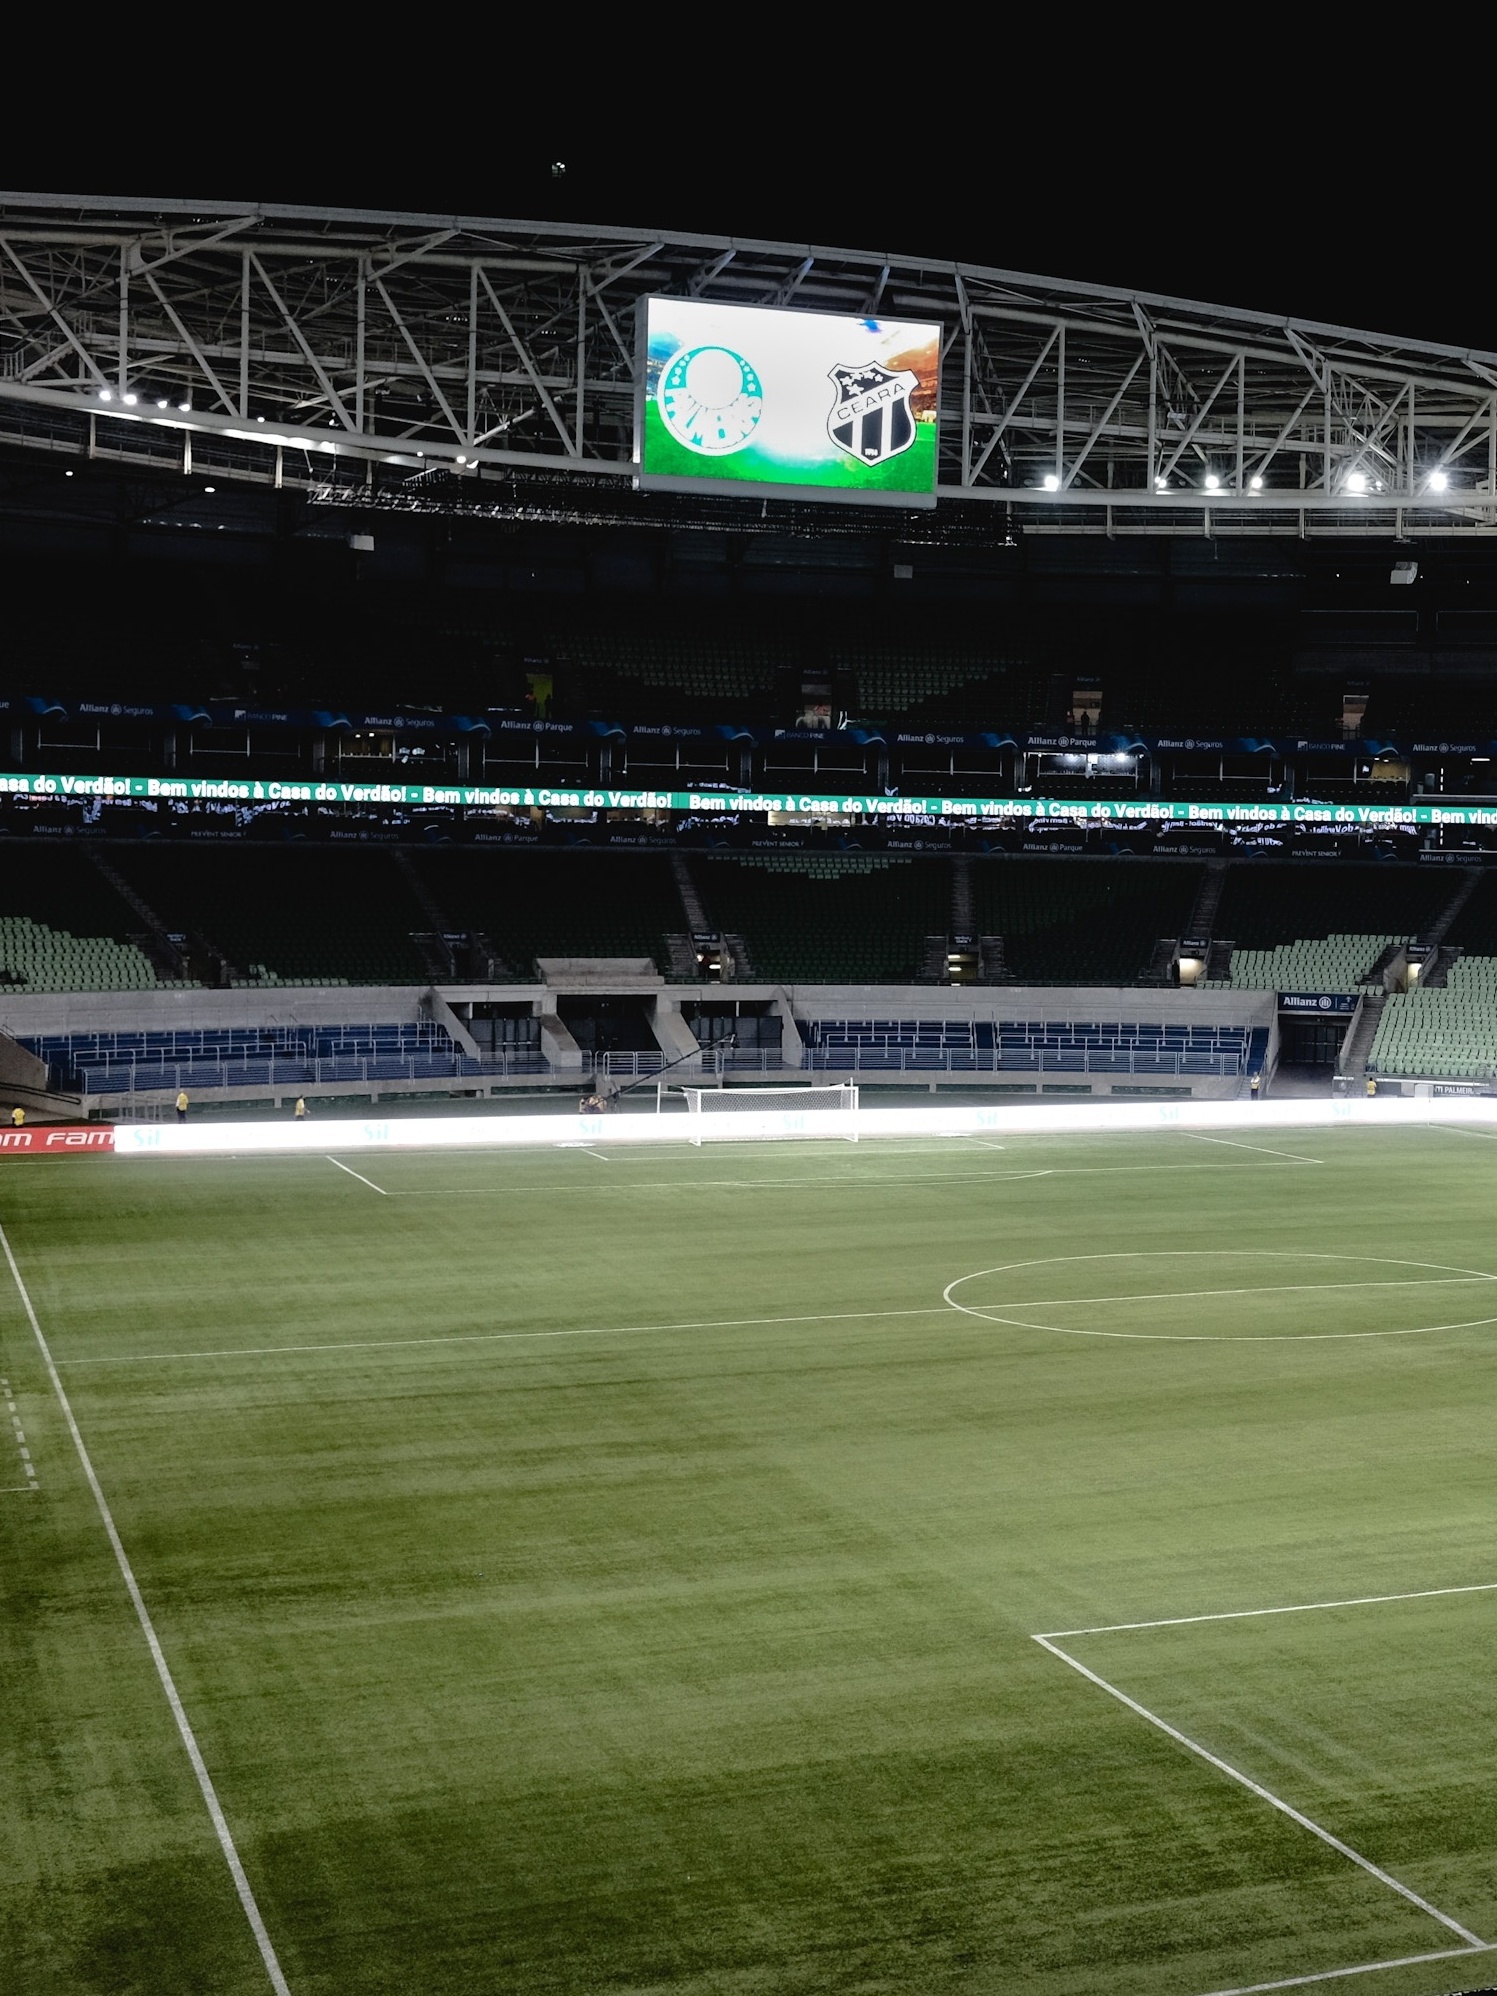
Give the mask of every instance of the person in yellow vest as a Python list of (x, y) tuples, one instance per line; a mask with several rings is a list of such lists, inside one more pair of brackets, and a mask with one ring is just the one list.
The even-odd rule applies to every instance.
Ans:
[(299, 1122), (307, 1119), (308, 1115), (307, 1105), (304, 1097), (298, 1097), (295, 1104), (294, 1113), (295, 1120)]
[(1366, 1086), (1366, 1094), (1369, 1099), (1375, 1098), (1377, 1094), (1377, 1081), (1375, 1077), (1368, 1076)]
[(177, 1121), (181, 1123), (186, 1123), (189, 1099), (186, 1089), (179, 1091), (175, 1104)]
[(25, 1109), (18, 1105), (13, 1108), (11, 1116), (13, 1127), (20, 1129), (25, 1124)]

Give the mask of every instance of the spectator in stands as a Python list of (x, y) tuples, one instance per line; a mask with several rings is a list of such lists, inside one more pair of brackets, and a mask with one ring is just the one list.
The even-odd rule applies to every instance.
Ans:
[(189, 1103), (188, 1093), (184, 1089), (179, 1091), (175, 1105), (178, 1124), (186, 1122)]
[(13, 1126), (18, 1129), (25, 1124), (25, 1109), (18, 1105), (13, 1108), (11, 1118)]

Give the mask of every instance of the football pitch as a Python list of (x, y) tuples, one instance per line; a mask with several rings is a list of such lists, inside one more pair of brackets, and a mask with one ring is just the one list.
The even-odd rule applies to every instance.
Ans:
[(1497, 1981), (1497, 1216), (1497, 1139), (1464, 1129), (1265, 1131), (1154, 1134), (132, 1162), (86, 1159), (0, 1164), (0, 1790), (0, 1958), (14, 1990), (168, 1996), (489, 1996), (489, 1992), (801, 1996), (823, 1991), (1178, 1996), (1289, 1985), (1423, 1996)]

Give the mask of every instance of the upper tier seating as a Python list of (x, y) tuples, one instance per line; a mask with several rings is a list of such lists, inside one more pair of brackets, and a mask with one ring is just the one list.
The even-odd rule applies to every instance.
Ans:
[(0, 982), (17, 990), (60, 992), (154, 988), (158, 983), (152, 963), (137, 946), (103, 937), (78, 937), (34, 922), (28, 916), (0, 916)]
[(535, 978), (537, 957), (648, 957), (664, 972), (670, 962), (665, 936), (683, 931), (685, 919), (668, 857), (658, 853), (520, 852), (491, 848), (440, 848), (414, 856), (418, 871), (444, 913), (458, 929), (486, 934), (510, 973), (523, 980)]
[(36, 841), (7, 842), (0, 854), (0, 982), (24, 989), (54, 991), (154, 988), (159, 981), (150, 960), (128, 937), (144, 930), (145, 922), (100, 873), (85, 849)]
[(920, 970), (926, 936), (948, 933), (952, 874), (946, 860), (863, 855), (767, 853), (692, 861), (692, 873), (710, 920), (725, 933), (743, 935), (756, 976), (791, 982), (913, 982)]
[(120, 873), (143, 895), (172, 933), (195, 933), (224, 954), (243, 982), (261, 984), (416, 984), (428, 981), (425, 960), (411, 936), (432, 926), (388, 851), (220, 844), (210, 847), (151, 845), (116, 849), (111, 856)]
[(1497, 957), (1464, 957), (1451, 967), (1445, 988), (1416, 989), (1390, 997), (1383, 1010), (1368, 1061), (1368, 1072), (1375, 1075), (1474, 1080), (1497, 1078)]
[(1017, 858), (973, 860), (971, 872), (975, 921), (979, 934), (1002, 936), (1008, 973), (1019, 983), (1084, 983), (1122, 985), (1134, 982), (1146, 969), (1158, 938), (1182, 934), (1202, 879), (1200, 867), (1174, 862)]
[(1201, 980), (1202, 988), (1254, 989), (1306, 993), (1352, 992), (1364, 986), (1381, 989), (1381, 981), (1366, 974), (1390, 944), (1408, 939), (1384, 932), (1368, 934), (1339, 933), (1275, 946), (1271, 949), (1235, 948), (1227, 980)]
[(1215, 937), (1258, 949), (1339, 933), (1417, 937), (1433, 920), (1452, 892), (1452, 882), (1434, 869), (1398, 865), (1314, 864), (1304, 866), (1255, 862), (1230, 866), (1214, 923)]
[(1469, 897), (1454, 919), (1443, 941), (1474, 956), (1497, 956), (1497, 870), (1483, 872)]

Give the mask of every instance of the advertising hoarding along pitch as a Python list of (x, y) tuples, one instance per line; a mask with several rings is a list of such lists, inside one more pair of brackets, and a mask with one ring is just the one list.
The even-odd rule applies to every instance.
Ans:
[(909, 506), (935, 504), (938, 436), (940, 328), (937, 324), (811, 313), (654, 296), (642, 299), (636, 437), (637, 482), (644, 488), (720, 491), (738, 485), (758, 494), (872, 501)]

